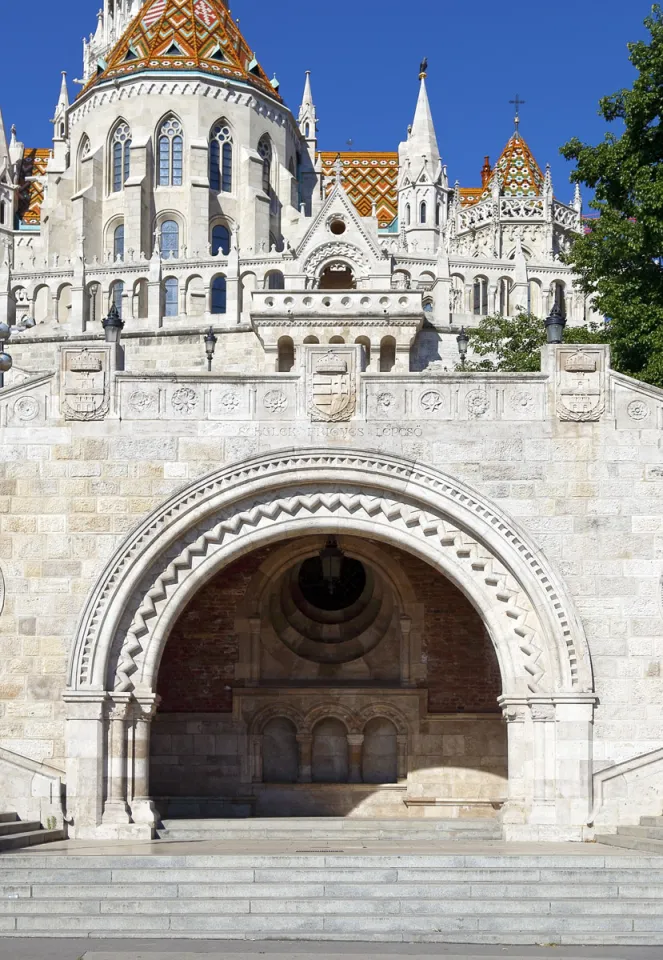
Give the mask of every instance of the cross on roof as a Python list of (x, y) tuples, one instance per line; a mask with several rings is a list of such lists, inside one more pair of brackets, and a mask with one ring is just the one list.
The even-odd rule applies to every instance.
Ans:
[(519, 94), (516, 94), (516, 98), (508, 102), (516, 107), (515, 118), (515, 129), (517, 133), (519, 131), (520, 115), (520, 107), (525, 105), (526, 101), (520, 99)]

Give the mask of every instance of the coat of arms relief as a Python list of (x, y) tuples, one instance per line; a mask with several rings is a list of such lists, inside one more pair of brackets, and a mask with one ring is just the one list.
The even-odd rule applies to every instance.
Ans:
[(110, 372), (110, 350), (104, 347), (92, 349), (63, 349), (62, 354), (61, 410), (65, 420), (91, 421), (104, 419), (109, 410), (110, 402), (109, 378)]
[(601, 348), (570, 347), (558, 350), (556, 383), (557, 397), (557, 414), (561, 420), (583, 422), (599, 420), (605, 409), (605, 396), (604, 373), (605, 354)]
[(337, 422), (351, 419), (356, 412), (357, 400), (357, 384), (356, 380), (357, 362), (357, 349), (353, 347), (340, 348), (311, 347), (308, 349), (306, 366), (307, 378), (307, 409), (312, 421)]

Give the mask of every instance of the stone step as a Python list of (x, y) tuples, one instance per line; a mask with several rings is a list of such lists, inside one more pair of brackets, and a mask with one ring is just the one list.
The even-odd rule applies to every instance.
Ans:
[(29, 831), (19, 832), (5, 836), (0, 836), (0, 852), (4, 852), (20, 848), (42, 844), (64, 839), (64, 831), (60, 829), (34, 829)]
[(574, 855), (506, 853), (310, 855), (168, 855), (166, 844), (151, 856), (109, 855), (10, 854), (0, 858), (0, 936), (215, 938), (219, 939), (292, 939), (498, 943), (654, 944), (663, 943), (663, 856), (580, 851)]
[(603, 844), (647, 852), (656, 852), (663, 853), (663, 839), (655, 839), (629, 834), (624, 834), (621, 827), (617, 834), (596, 835), (596, 842)]
[(628, 825), (620, 826), (617, 831), (620, 836), (632, 836), (639, 839), (658, 840), (663, 840), (663, 826), (652, 826), (640, 824), (641, 825)]
[(18, 815), (14, 812), (0, 812), (0, 823), (5, 823), (18, 821)]
[(658, 816), (654, 817), (642, 817), (640, 820), (640, 824), (644, 826), (659, 827), (663, 827), (663, 816)]
[(0, 838), (6, 836), (19, 833), (24, 833), (36, 831), (41, 829), (41, 823), (38, 821), (22, 821), (16, 820), (12, 822), (0, 822)]

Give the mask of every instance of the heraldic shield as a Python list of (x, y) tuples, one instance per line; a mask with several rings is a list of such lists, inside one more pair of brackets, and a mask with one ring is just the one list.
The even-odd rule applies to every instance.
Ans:
[(354, 350), (340, 351), (328, 350), (324, 353), (310, 350), (307, 366), (308, 382), (308, 411), (313, 420), (332, 422), (350, 419), (354, 415), (356, 407), (356, 367)]

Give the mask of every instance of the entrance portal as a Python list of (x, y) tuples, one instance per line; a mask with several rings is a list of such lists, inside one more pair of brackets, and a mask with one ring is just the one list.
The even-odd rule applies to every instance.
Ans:
[(243, 813), (249, 800), (257, 816), (336, 815), (400, 817), (430, 815), (496, 816), (507, 796), (506, 728), (498, 702), (502, 685), (496, 654), (481, 617), (460, 590), (428, 564), (394, 547), (385, 547), (358, 536), (302, 537), (253, 552), (222, 570), (193, 597), (173, 628), (160, 664), (157, 686), (160, 703), (152, 728), (151, 791), (162, 816), (195, 815), (215, 807), (229, 815)]

